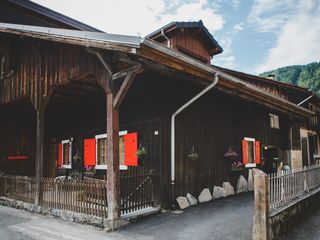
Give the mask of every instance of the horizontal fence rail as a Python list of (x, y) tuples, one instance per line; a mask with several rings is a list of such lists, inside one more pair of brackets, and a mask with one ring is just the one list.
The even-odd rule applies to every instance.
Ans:
[(290, 202), (299, 197), (304, 195), (317, 188), (320, 187), (320, 165), (316, 165), (312, 166), (299, 169), (289, 170), (271, 174), (268, 176), (269, 182), (269, 188), (270, 210), (275, 209), (290, 203)]
[[(65, 177), (53, 178), (38, 178), (22, 176), (13, 176), (5, 175), (0, 177), (0, 196), (4, 196), (13, 199), (35, 204), (36, 202), (36, 195), (37, 185), (39, 185), (39, 205), (47, 207), (95, 216), (103, 218), (107, 218), (107, 192), (106, 181), (92, 178), (81, 180), (69, 180)], [(146, 169), (142, 167), (129, 167), (127, 171), (122, 171), (120, 175), (121, 214), (125, 214), (132, 213), (150, 207), (154, 207), (154, 171)]]

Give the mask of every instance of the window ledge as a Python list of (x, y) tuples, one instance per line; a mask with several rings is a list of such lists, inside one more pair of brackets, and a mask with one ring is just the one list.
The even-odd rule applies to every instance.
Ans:
[[(96, 165), (95, 168), (97, 170), (107, 170), (107, 165)], [(129, 168), (125, 165), (120, 165), (120, 170), (126, 170)]]
[(246, 165), (245, 163), (245, 168), (252, 168), (256, 167), (256, 163), (247, 163)]

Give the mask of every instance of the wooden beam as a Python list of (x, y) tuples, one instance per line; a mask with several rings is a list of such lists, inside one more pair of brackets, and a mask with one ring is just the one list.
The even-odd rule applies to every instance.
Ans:
[(136, 75), (139, 71), (141, 69), (141, 65), (140, 65), (135, 68), (136, 69), (129, 72), (121, 86), (117, 94), (114, 99), (113, 103), (113, 107), (114, 109), (118, 109), (122, 102), (133, 81)]
[(119, 157), (119, 114), (118, 109), (113, 109), (113, 94), (110, 90), (107, 94), (107, 140), (107, 192), (108, 214), (108, 220), (112, 222), (120, 218), (120, 180)]
[(118, 72), (112, 75), (112, 79), (113, 81), (123, 77), (127, 76), (130, 72), (139, 70), (141, 68), (141, 64), (136, 64), (138, 65), (135, 65), (124, 70)]
[(38, 205), (40, 201), (40, 178), (43, 177), (43, 171), (44, 143), (44, 110), (42, 109), (36, 111), (36, 140), (35, 161), (35, 176), (37, 180), (36, 185), (36, 191), (35, 204)]

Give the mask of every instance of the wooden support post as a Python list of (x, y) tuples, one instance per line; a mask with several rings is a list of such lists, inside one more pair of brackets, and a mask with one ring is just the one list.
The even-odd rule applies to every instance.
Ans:
[(36, 191), (35, 204), (38, 205), (40, 200), (40, 178), (43, 177), (43, 159), (44, 153), (43, 155), (44, 147), (44, 110), (42, 109), (36, 111), (36, 139), (35, 160), (35, 167), (36, 187)]
[(120, 180), (119, 157), (119, 116), (118, 109), (113, 109), (113, 101), (114, 97), (112, 92), (107, 92), (107, 105), (106, 103), (107, 109), (107, 192), (108, 214), (108, 220), (113, 221), (120, 219)]
[(255, 203), (253, 222), (253, 240), (268, 240), (269, 238), (269, 180), (267, 175), (262, 173), (254, 175), (254, 205)]

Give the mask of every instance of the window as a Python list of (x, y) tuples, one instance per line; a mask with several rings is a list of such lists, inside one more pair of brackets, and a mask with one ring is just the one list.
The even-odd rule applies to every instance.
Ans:
[(243, 160), (245, 167), (256, 167), (256, 164), (260, 164), (260, 142), (255, 140), (256, 139), (252, 138), (245, 137), (242, 141)]
[(270, 114), (269, 113), (270, 121), (270, 127), (272, 128), (279, 129), (279, 117), (278, 115)]
[(71, 169), (72, 163), (72, 142), (69, 140), (64, 140), (60, 143), (62, 143), (62, 168), (64, 168)]
[[(107, 169), (107, 134), (100, 134), (102, 135), (97, 135), (95, 136), (96, 142), (96, 159), (97, 163), (95, 168), (98, 169)], [(124, 162), (125, 162), (124, 141), (124, 135), (127, 134), (127, 131), (123, 131), (119, 132), (119, 158), (120, 168), (121, 170), (125, 170), (128, 168), (127, 167)]]

